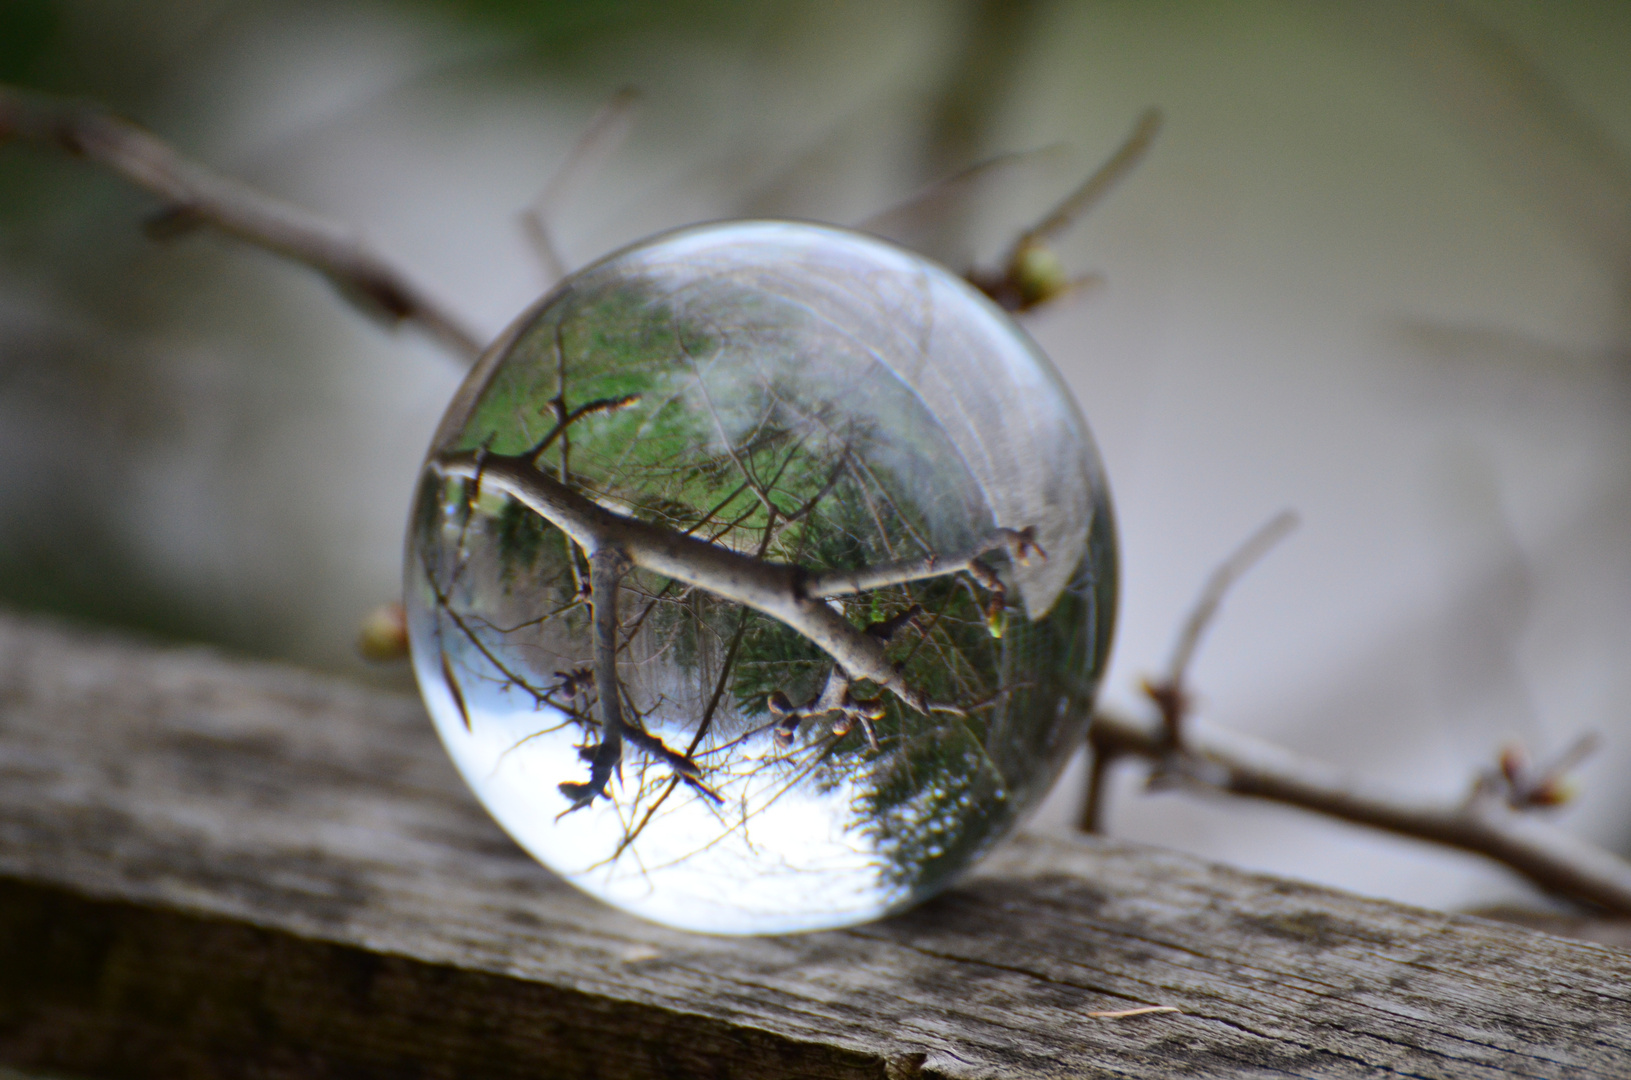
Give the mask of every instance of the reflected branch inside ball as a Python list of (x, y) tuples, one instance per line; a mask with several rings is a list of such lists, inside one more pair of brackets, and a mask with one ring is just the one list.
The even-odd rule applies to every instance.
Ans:
[[(430, 465), (439, 476), (514, 499), (563, 532), (588, 559), (595, 628), (594, 677), (600, 740), (583, 751), (590, 762), (590, 780), (559, 785), (576, 810), (604, 794), (628, 744), (713, 798), (692, 758), (671, 749), (624, 716), (618, 668), (619, 640), (617, 597), (627, 571), (637, 566), (764, 614), (794, 629), (826, 653), (833, 663), (823, 689), (805, 705), (795, 705), (783, 690), (771, 692), (765, 704), (777, 720), (777, 740), (790, 743), (802, 719), (834, 715), (833, 734), (842, 736), (859, 723), (872, 750), (880, 748), (875, 723), (885, 715), (884, 699), (859, 692), (856, 684), (868, 681), (920, 713), (966, 714), (966, 708), (954, 702), (934, 701), (907, 681), (885, 649), (895, 634), (923, 614), (919, 605), (863, 627), (854, 626), (837, 608), (836, 599), (925, 580), (965, 575), (987, 592), (987, 619), (996, 634), (1007, 593), (999, 575), (981, 558), (1001, 551), (1020, 565), (1046, 558), (1031, 529), (998, 528), (971, 549), (949, 556), (934, 555), (843, 571), (820, 571), (765, 560), (763, 543), (756, 555), (610, 510), (552, 476), (540, 465), (536, 448), (514, 456), (478, 450), (441, 454)], [(446, 594), (437, 594), (437, 604), (447, 610)]]

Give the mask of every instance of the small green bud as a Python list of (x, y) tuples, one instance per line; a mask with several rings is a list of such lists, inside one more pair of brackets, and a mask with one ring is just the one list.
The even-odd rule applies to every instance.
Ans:
[(1068, 289), (1070, 282), (1063, 263), (1051, 249), (1039, 244), (1031, 244), (1023, 248), (1017, 255), (1012, 270), (1019, 293), (1027, 307), (1047, 302)]

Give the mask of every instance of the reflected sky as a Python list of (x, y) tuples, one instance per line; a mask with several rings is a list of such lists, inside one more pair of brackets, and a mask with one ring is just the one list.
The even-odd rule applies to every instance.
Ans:
[[(729, 779), (707, 774), (726, 804), (720, 807), (682, 787), (671, 790), (670, 775), (649, 761), (628, 760), (610, 798), (564, 817), (558, 781), (584, 771), (577, 749), (582, 737), (559, 711), (535, 709), (527, 695), (497, 682), (464, 684), (472, 728), (465, 732), (454, 705), (428, 655), (419, 661), (433, 714), (452, 720), (437, 724), (455, 764), (485, 805), (529, 853), (584, 890), (646, 918), (707, 932), (784, 933), (844, 925), (872, 918), (909, 898), (909, 890), (888, 881), (886, 860), (855, 811), (858, 787), (852, 778), (819, 787), (807, 780), (818, 749), (779, 750), (767, 731), (730, 747)], [(706, 740), (697, 757), (702, 761), (721, 754), (718, 737)], [(640, 824), (638, 844), (623, 845), (635, 825)], [(657, 798), (661, 807), (645, 819)]]

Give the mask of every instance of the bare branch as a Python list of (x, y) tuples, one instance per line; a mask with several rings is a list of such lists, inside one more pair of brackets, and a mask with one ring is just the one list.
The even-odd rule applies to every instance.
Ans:
[(1143, 687), (1159, 711), (1160, 723), (1154, 727), (1103, 711), (1092, 716), (1087, 737), (1092, 757), (1080, 828), (1094, 832), (1102, 830), (1106, 787), (1113, 764), (1122, 757), (1141, 757), (1156, 764), (1152, 782), (1274, 801), (1354, 823), (1479, 854), (1509, 866), (1547, 891), (1582, 900), (1621, 914), (1631, 914), (1631, 862), (1538, 820), (1531, 811), (1565, 801), (1568, 791), (1565, 772), (1594, 747), (1588, 735), (1543, 768), (1534, 768), (1519, 748), (1507, 747), (1498, 767), (1476, 776), (1466, 799), (1451, 804), (1414, 800), (1274, 746), (1216, 728), (1197, 729), (1185, 684), (1187, 669), (1228, 588), (1296, 525), (1297, 517), (1288, 510), (1266, 523), (1212, 573), (1179, 635), (1166, 676)]
[(557, 787), (572, 802), (564, 814), (580, 809), (606, 793), (608, 783), (621, 762), (625, 741), (655, 759), (660, 760), (717, 803), (719, 797), (699, 783), (700, 770), (688, 756), (676, 752), (641, 727), (637, 719), (626, 720), (622, 708), (623, 692), (617, 673), (618, 639), (617, 599), (622, 578), (629, 568), (629, 561), (613, 546), (601, 546), (590, 554), (592, 604), (594, 613), (594, 654), (593, 675), (601, 721), (601, 741), (587, 753), (591, 768), (588, 783), (562, 782)]
[[(1179, 768), (1186, 786), (1274, 801), (1355, 823), (1484, 855), (1513, 869), (1547, 891), (1589, 902), (1619, 914), (1631, 914), (1631, 863), (1495, 798), (1475, 798), (1449, 804), (1415, 800), (1372, 786), (1332, 768), (1273, 746), (1190, 720), (1186, 727)], [(1088, 736), (1096, 761), (1134, 756), (1160, 762), (1170, 758), (1166, 741), (1158, 729), (1101, 711), (1092, 719)]]
[(1087, 736), (1088, 746), (1088, 772), (1083, 801), (1076, 826), (1080, 831), (1101, 835), (1105, 830), (1107, 794), (1111, 768), (1125, 751), (1114, 745), (1107, 743), (1103, 745), (1095, 739), (1097, 733), (1091, 722)]
[(1054, 238), (1076, 219), (1109, 193), (1146, 155), (1161, 127), (1164, 118), (1158, 109), (1149, 109), (1140, 116), (1128, 137), (1104, 164), (1030, 229), (1020, 235), (1012, 250), (1016, 252)]
[(190, 161), (149, 132), (98, 107), (0, 85), (0, 139), (21, 138), (52, 145), (104, 167), (159, 197), (166, 207), (154, 230), (164, 234), (204, 225), (317, 270), (367, 313), (390, 324), (412, 322), (469, 364), (476, 361), (485, 343), (456, 316), (348, 231)]
[(1243, 574), (1298, 525), (1299, 519), (1295, 511), (1285, 510), (1275, 516), (1256, 531), (1210, 575), (1178, 638), (1168, 668), (1166, 683), (1175, 688), (1181, 687), (1202, 637), (1215, 616), (1227, 591)]
[(1096, 171), (1032, 227), (1020, 233), (996, 269), (971, 269), (965, 276), (968, 281), (1009, 312), (1026, 313), (1100, 282), (1097, 275), (1070, 276), (1049, 243), (1092, 205), (1101, 199), (1144, 158), (1161, 125), (1161, 113), (1151, 108), (1140, 117), (1129, 137), (1114, 154)]
[[(853, 682), (842, 668), (835, 663), (818, 695), (804, 706), (795, 706), (779, 689), (768, 696), (767, 708), (779, 719), (773, 735), (784, 746), (793, 744), (799, 725), (803, 720), (828, 715), (838, 715), (830, 731), (837, 737), (847, 735), (855, 723), (860, 724), (873, 752), (881, 750), (874, 723), (885, 716), (884, 704), (880, 698), (862, 699), (854, 694)], [(921, 605), (914, 603), (892, 617), (870, 623), (863, 632), (887, 644), (903, 626), (915, 623), (925, 613)]]
[(796, 706), (779, 690), (772, 693), (767, 700), (769, 711), (779, 719), (773, 735), (781, 745), (792, 745), (801, 721), (827, 715), (839, 716), (832, 728), (832, 734), (840, 737), (847, 735), (856, 721), (861, 724), (871, 749), (875, 752), (881, 750), (873, 723), (885, 715), (883, 700), (877, 699), (860, 699), (853, 695), (853, 684), (841, 667), (834, 665), (820, 693), (805, 706)]
[(985, 540), (970, 551), (954, 556), (939, 556), (932, 554), (923, 557), (854, 570), (832, 571), (810, 577), (805, 584), (806, 595), (817, 598), (833, 598), (867, 592), (880, 588), (940, 577), (970, 569), (981, 556), (996, 551), (1008, 551), (1017, 561), (1026, 562), (1033, 556), (1045, 559), (1045, 553), (1035, 542), (1033, 529), (1017, 530), (999, 527)]
[(915, 233), (921, 232), (925, 221), (947, 216), (957, 204), (967, 200), (981, 188), (990, 186), (994, 179), (1014, 170), (1016, 166), (1058, 153), (1063, 145), (1052, 145), (1034, 150), (1002, 153), (975, 163), (955, 173), (942, 177), (915, 191), (899, 202), (852, 225), (855, 230), (869, 233), (905, 247), (917, 248)]
[(591, 556), (605, 547), (615, 548), (633, 564), (758, 611), (791, 627), (824, 651), (852, 677), (868, 679), (920, 712), (956, 711), (949, 706), (932, 702), (906, 682), (887, 657), (883, 642), (852, 625), (822, 598), (810, 595), (806, 584), (813, 576), (800, 567), (773, 563), (714, 543), (611, 511), (538, 469), (521, 456), (481, 455), (474, 450), (443, 455), (430, 465), (443, 476), (479, 480), (485, 488), (507, 494), (551, 522)]
[(1502, 749), (1497, 766), (1477, 779), (1475, 791), (1480, 794), (1490, 793), (1502, 798), (1513, 809), (1543, 808), (1560, 805), (1570, 800), (1574, 794), (1568, 773), (1597, 749), (1599, 739), (1595, 732), (1587, 732), (1551, 761), (1541, 766), (1535, 765), (1524, 747), (1516, 743), (1509, 743)]
[[(480, 636), (465, 618), (461, 617), (451, 604), (445, 591), (436, 581), (426, 564), (426, 579), (439, 609), (446, 615), (460, 633), (507, 681), (530, 695), (537, 704), (551, 703), (549, 692), (539, 690), (515, 672), (483, 642)], [(470, 729), (470, 718), (462, 691), (459, 687), (444, 652), (442, 656), (442, 673), (447, 679), (466, 728)]]
[(700, 393), (725, 453), (730, 459), (743, 481), (755, 495), (772, 519), (779, 513), (779, 509), (770, 497), (768, 492), (740, 457), (724, 427), (698, 363), (685, 343), (683, 335), (676, 325), (676, 337), (681, 351), (691, 366), (696, 387)]
[(601, 548), (590, 556), (594, 640), (594, 658), (593, 671), (602, 723), (608, 738), (620, 737), (625, 727), (621, 711), (621, 692), (616, 668), (618, 649), (617, 601), (621, 578), (628, 568), (628, 563), (615, 548)]
[[(587, 416), (617, 411), (635, 404), (641, 400), (641, 394), (630, 394), (616, 397), (597, 399), (571, 410), (557, 420), (556, 426), (538, 443), (524, 455), (529, 460), (535, 461), (559, 438), (564, 438), (567, 430), (573, 423)], [(556, 398), (557, 413), (564, 406), (564, 400)]]
[(589, 805), (598, 796), (605, 796), (610, 779), (621, 763), (625, 728), (622, 711), (622, 695), (616, 671), (617, 639), (616, 603), (620, 580), (628, 564), (614, 548), (596, 551), (590, 558), (595, 639), (593, 672), (601, 723), (600, 742), (585, 752), (590, 762), (590, 778), (587, 783), (561, 782), (557, 788), (572, 802), (562, 816)]

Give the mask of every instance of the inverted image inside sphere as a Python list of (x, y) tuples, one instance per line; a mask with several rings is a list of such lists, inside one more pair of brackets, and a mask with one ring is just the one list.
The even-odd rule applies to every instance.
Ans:
[(1024, 333), (964, 282), (923, 259), (852, 232), (791, 223), (745, 222), (683, 230), (623, 251), (575, 276), (521, 320), (461, 392), (429, 457), (411, 522), (406, 577), (416, 671), (441, 735), (464, 776), (497, 820), (535, 857), (591, 894), (659, 922), (718, 933), (770, 933), (844, 925), (874, 918), (931, 895), (1003, 836), (1046, 790), (1080, 739), (1107, 648), (1115, 585), (1114, 540), (1105, 485), (1083, 421), (1057, 377)]

